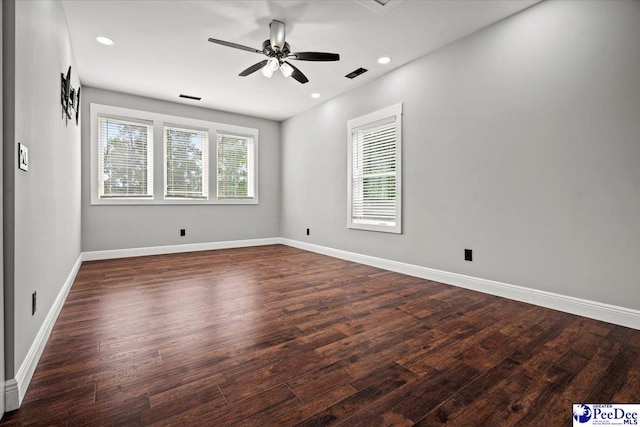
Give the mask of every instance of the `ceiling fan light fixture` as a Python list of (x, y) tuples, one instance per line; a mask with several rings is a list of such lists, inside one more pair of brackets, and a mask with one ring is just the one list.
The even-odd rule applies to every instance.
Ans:
[(261, 72), (265, 77), (270, 78), (273, 76), (274, 71), (273, 71), (266, 66), (262, 68)]
[(267, 58), (247, 68), (238, 74), (242, 78), (260, 70), (263, 75), (268, 78), (272, 77), (274, 72), (280, 68), (281, 71), (286, 78), (291, 77), (298, 82), (302, 84), (308, 83), (309, 79), (295, 66), (286, 60), (319, 61), (340, 61), (340, 55), (335, 53), (319, 52), (291, 52), (290, 46), (285, 39), (286, 35), (285, 26), (283, 22), (276, 20), (272, 20), (270, 24), (270, 39), (265, 40), (262, 45), (262, 50), (227, 41), (211, 38), (208, 39), (209, 42), (237, 49), (264, 55)]
[(262, 68), (261, 72), (265, 77), (270, 78), (272, 77), (274, 72), (280, 67), (278, 59), (273, 57), (268, 60), (268, 61), (266, 65)]
[(293, 73), (294, 70), (293, 69), (290, 65), (285, 62), (280, 65), (280, 70), (285, 77), (285, 78), (289, 78)]

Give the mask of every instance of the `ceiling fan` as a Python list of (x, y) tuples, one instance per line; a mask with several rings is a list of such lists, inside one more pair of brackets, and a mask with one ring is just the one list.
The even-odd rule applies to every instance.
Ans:
[(242, 71), (239, 76), (247, 76), (261, 69), (261, 73), (266, 77), (271, 78), (274, 72), (279, 69), (285, 77), (292, 77), (299, 82), (303, 84), (309, 81), (307, 77), (297, 68), (286, 60), (323, 61), (337, 61), (340, 59), (339, 54), (319, 52), (299, 52), (291, 53), (289, 44), (285, 40), (285, 24), (277, 20), (272, 20), (270, 24), (270, 39), (263, 41), (262, 50), (256, 49), (235, 43), (211, 38), (207, 41), (234, 48), (256, 53), (261, 53), (269, 58), (255, 64)]

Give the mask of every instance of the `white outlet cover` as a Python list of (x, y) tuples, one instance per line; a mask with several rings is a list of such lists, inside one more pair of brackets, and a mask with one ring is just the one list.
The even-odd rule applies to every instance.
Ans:
[(28, 171), (28, 148), (24, 145), (20, 143), (19, 144), (18, 156), (19, 158), (19, 169), (23, 170), (24, 171)]

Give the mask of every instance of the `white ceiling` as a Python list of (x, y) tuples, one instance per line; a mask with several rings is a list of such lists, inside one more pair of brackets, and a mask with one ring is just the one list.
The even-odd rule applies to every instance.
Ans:
[[(282, 120), (374, 79), (404, 64), (532, 5), (539, 0), (494, 0), (447, 1), (391, 0), (384, 8), (373, 0), (199, 1), (140, 0), (132, 1), (95, 0), (62, 0), (79, 75), (83, 85), (276, 120)], [(269, 80), (259, 72), (240, 78), (237, 73), (266, 58), (262, 55), (207, 42), (209, 37), (225, 40), (259, 49), (269, 36), (269, 23), (274, 18), (286, 23), (286, 38), (293, 51), (314, 51), (340, 53), (340, 62), (292, 61), (311, 81), (303, 85), (290, 78), (286, 79), (278, 72)], [(98, 44), (94, 38), (98, 35), (110, 36), (116, 43), (110, 47)], [(360, 67), (367, 68), (368, 72), (352, 80), (343, 76)], [(199, 102), (177, 98), (180, 93), (203, 97)], [(391, 64), (379, 65), (376, 58), (386, 55), (392, 58)], [(318, 100), (309, 97), (314, 91), (322, 94)]]

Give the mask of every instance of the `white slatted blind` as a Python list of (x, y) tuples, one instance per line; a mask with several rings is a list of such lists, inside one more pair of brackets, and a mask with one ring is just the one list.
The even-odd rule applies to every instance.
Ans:
[(165, 187), (164, 194), (166, 198), (179, 198), (202, 199), (208, 198), (208, 131), (198, 130), (165, 125), (163, 133), (165, 158)]
[(395, 117), (389, 122), (354, 130), (352, 137), (353, 160), (352, 171), (352, 222), (359, 223), (395, 226), (396, 216), (396, 128)]
[(151, 124), (136, 121), (98, 116), (98, 139), (99, 143), (98, 168), (98, 186), (100, 198), (153, 197), (153, 133)]
[(219, 133), (217, 136), (217, 194), (219, 199), (251, 199), (255, 197), (255, 152), (254, 139), (250, 137)]

